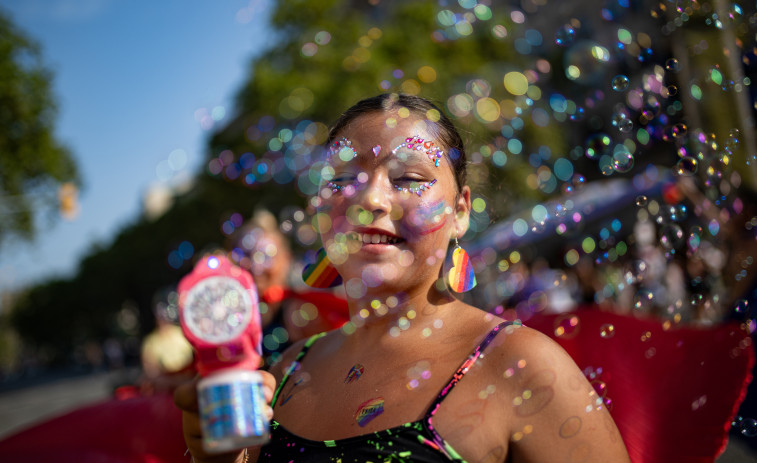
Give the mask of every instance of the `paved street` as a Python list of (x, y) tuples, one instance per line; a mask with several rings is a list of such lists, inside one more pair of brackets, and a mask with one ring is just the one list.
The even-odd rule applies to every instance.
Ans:
[(110, 396), (112, 392), (111, 376), (104, 372), (90, 375), (59, 379), (43, 384), (5, 392), (0, 392), (0, 439), (43, 420), (63, 414), (78, 407), (100, 401)]

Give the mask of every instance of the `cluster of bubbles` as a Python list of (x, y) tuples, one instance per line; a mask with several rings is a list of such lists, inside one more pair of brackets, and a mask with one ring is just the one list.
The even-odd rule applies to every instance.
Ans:
[[(486, 192), (473, 194), (470, 238), (481, 245), (471, 253), (480, 284), (482, 306), (497, 307), (496, 314), (524, 319), (566, 300), (577, 300), (641, 316), (660, 316), (666, 329), (680, 322), (714, 323), (732, 316), (746, 320), (744, 327), (754, 333), (753, 315), (747, 299), (729, 303), (723, 287), (753, 278), (753, 256), (744, 256), (735, 275), (727, 274), (728, 242), (737, 236), (729, 223), (746, 209), (738, 195), (742, 174), (755, 164), (755, 153), (743, 154), (752, 135), (735, 128), (710, 132), (688, 110), (725, 96), (745, 98), (752, 83), (749, 75), (739, 75), (728, 67), (726, 54), (721, 63), (700, 64), (713, 47), (706, 38), (690, 47), (691, 56), (674, 55), (658, 46), (667, 37), (697, 22), (713, 32), (734, 31), (741, 37), (756, 26), (757, 17), (735, 2), (718, 12), (708, 1), (657, 2), (641, 19), (627, 0), (604, 2), (597, 12), (599, 21), (545, 15), (545, 0), (522, 2), (501, 18), (492, 1), (439, 1), (432, 40), (438, 44), (468, 40), (480, 30), (500, 40), (521, 58), (496, 75), (471, 76), (443, 101), (446, 111), (462, 126), (477, 122), (495, 135), (468, 148), (473, 178), (497, 178), (504, 171), (526, 165), (525, 185), (540, 197), (553, 199), (535, 204), (520, 203), (525, 213), (495, 224), (496, 198)], [(294, 207), (281, 211), (281, 229), (307, 249), (317, 244), (318, 218), (313, 215), (325, 166), (322, 161), (327, 128), (322, 122), (300, 119), (314, 103), (313, 92), (303, 87), (293, 89), (280, 103), (277, 116), (262, 116), (244, 129), (248, 141), (266, 146), (265, 154), (221, 152), (207, 163), (208, 173), (251, 186), (262, 183), (290, 184), (311, 201), (303, 208)], [(387, 69), (377, 82), (378, 90), (418, 94), (437, 81), (443, 70), (417, 62), (411, 67)], [(353, 71), (370, 61), (385, 31), (372, 26), (341, 63), (344, 70)], [(521, 247), (559, 237), (567, 246), (554, 252), (561, 257), (543, 272), (525, 265), (531, 258)], [(310, 60), (333, 42), (332, 31), (321, 30), (301, 39), (301, 59)], [(568, 314), (555, 320), (554, 335), (568, 340), (582, 331), (580, 315)], [(546, 141), (534, 147), (534, 135), (562, 128), (576, 135), (568, 147)], [(347, 293), (360, 296), (371, 282), (358, 280), (345, 283)], [(619, 327), (605, 323), (598, 334), (602, 340), (613, 339)], [(398, 337), (413, 321), (405, 316), (390, 334)], [(750, 219), (743, 227), (754, 238), (757, 218)], [(221, 225), (225, 234), (233, 232), (235, 223), (231, 217)], [(734, 427), (754, 429), (753, 419), (742, 419)], [(408, 388), (416, 387), (421, 378), (410, 370)], [(648, 359), (656, 354), (652, 346), (644, 352)], [(381, 301), (376, 311), (388, 307)]]

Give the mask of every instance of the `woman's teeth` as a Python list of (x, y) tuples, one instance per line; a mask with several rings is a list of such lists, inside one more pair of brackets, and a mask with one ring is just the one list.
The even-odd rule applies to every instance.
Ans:
[(400, 238), (392, 237), (383, 234), (379, 234), (359, 233), (355, 232), (350, 234), (350, 238), (359, 241), (363, 242), (365, 244), (398, 244), (401, 240)]

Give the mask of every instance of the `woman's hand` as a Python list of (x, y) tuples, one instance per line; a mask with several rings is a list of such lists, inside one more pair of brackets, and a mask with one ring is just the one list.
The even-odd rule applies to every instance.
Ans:
[[(197, 392), (197, 383), (200, 378), (198, 377), (177, 387), (174, 393), (174, 402), (182, 411), (182, 427), (185, 441), (195, 463), (234, 463), (243, 461), (246, 454), (243, 450), (227, 453), (217, 454), (207, 453), (202, 447), (202, 434), (198, 409)], [(273, 416), (273, 410), (270, 405), (273, 395), (276, 382), (272, 374), (266, 371), (258, 370), (263, 379), (263, 387), (266, 404), (265, 410), (266, 418), (270, 421)], [(256, 461), (259, 447), (248, 449), (250, 462)]]

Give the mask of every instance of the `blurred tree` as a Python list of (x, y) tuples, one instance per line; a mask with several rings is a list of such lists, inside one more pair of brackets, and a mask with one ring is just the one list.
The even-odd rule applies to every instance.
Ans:
[[(105, 336), (118, 330), (116, 316), (127, 305), (137, 307), (142, 335), (153, 329), (152, 299), (157, 289), (174, 284), (190, 269), (196, 256), (221, 246), (229, 233), (260, 205), (283, 217), (296, 207), (300, 218), (289, 221), (291, 235), (300, 249), (316, 244), (307, 197), (317, 192), (318, 163), (329, 123), (356, 100), (382, 92), (404, 92), (428, 97), (453, 116), (466, 141), (477, 208), (473, 215), (473, 233), (484, 231), (490, 223), (582, 184), (581, 179), (636, 175), (653, 162), (667, 167), (675, 163), (684, 141), (695, 146), (698, 138), (673, 136), (668, 132), (685, 117), (675, 87), (689, 85), (687, 66), (667, 63), (670, 41), (661, 29), (663, 13), (651, 15), (644, 2), (630, 2), (631, 7), (598, 8), (589, 2), (527, 2), (512, 0), (505, 2), (438, 2), (399, 0), (284, 0), (277, 2), (270, 21), (278, 43), (251, 63), (249, 77), (238, 93), (234, 117), (210, 139), (206, 161), (190, 191), (176, 195), (171, 208), (160, 217), (143, 217), (86, 257), (74, 279), (43, 284), (20, 296), (12, 319), (25, 339), (47, 349), (69, 348), (76, 339)], [(727, 105), (706, 115), (724, 122)], [(583, 221), (575, 224), (575, 238), (583, 240)], [(619, 114), (632, 124), (624, 130), (617, 126)], [(193, 253), (176, 253), (183, 243), (191, 243)], [(703, 16), (694, 2), (686, 17)], [(610, 85), (621, 74), (629, 79), (624, 85)], [(628, 165), (621, 162), (626, 150), (635, 156)], [(76, 336), (61, 337), (50, 326)], [(701, 86), (710, 82), (699, 76)]]
[(52, 73), (43, 65), (39, 46), (15, 26), (4, 12), (0, 10), (0, 242), (12, 236), (30, 240), (36, 235), (35, 216), (40, 210), (58, 214), (60, 200), (63, 214), (71, 215), (75, 210), (75, 190), (79, 179), (75, 162), (69, 151), (55, 138), (55, 128), (56, 105), (51, 88)]

